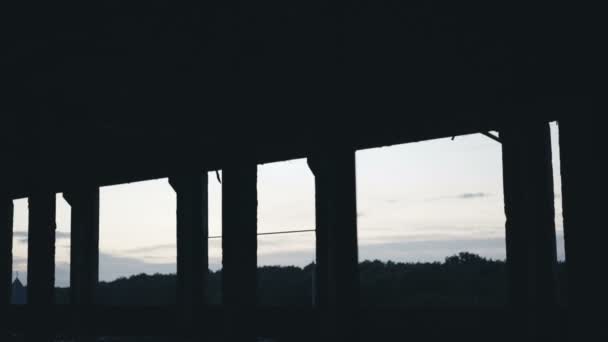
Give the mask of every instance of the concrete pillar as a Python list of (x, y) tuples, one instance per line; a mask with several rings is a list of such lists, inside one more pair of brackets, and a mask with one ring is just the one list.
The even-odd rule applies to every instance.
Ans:
[(257, 283), (257, 165), (252, 162), (230, 165), (223, 169), (222, 190), (222, 211), (223, 237), (222, 241), (223, 255), (222, 294), (225, 317), (224, 337), (226, 341), (234, 342), (256, 341), (255, 313)]
[(608, 304), (608, 282), (605, 276), (605, 270), (608, 259), (606, 251), (607, 233), (603, 205), (605, 201), (605, 172), (606, 158), (600, 141), (603, 137), (601, 125), (587, 117), (582, 116), (559, 121), (562, 184), (562, 193), (567, 274), (568, 283), (569, 341), (608, 340), (608, 333), (606, 329), (608, 321), (604, 313)]
[[(328, 230), (327, 226), (328, 220), (327, 214), (328, 210), (325, 192), (325, 186), (321, 180), (322, 174), (315, 175), (315, 216), (316, 228), (315, 232), (316, 236), (316, 253), (314, 282), (315, 290), (314, 306), (322, 312), (327, 310), (328, 302), (328, 259), (329, 255), (328, 240)], [(315, 174), (313, 167), (316, 161), (313, 157), (308, 159), (309, 166)]]
[(70, 270), (70, 298), (71, 304), (74, 309), (74, 321), (75, 333), (80, 341), (92, 341), (94, 337), (92, 317), (92, 310), (95, 303), (99, 269), (99, 187), (82, 187), (81, 189), (64, 193), (64, 197), (71, 207), (71, 232), (70, 251), (71, 255)]
[(171, 177), (169, 181), (176, 193), (177, 201), (177, 284), (177, 302), (180, 318), (179, 320), (183, 337), (190, 338), (201, 337), (202, 330), (199, 325), (204, 324), (203, 314), (207, 305), (208, 247), (208, 184), (207, 173), (199, 171), (191, 174), (180, 175)]
[(33, 193), (29, 198), (29, 222), (28, 245), (28, 263), (27, 286), (28, 307), (32, 320), (37, 326), (28, 333), (28, 341), (44, 342), (53, 340), (53, 318), (55, 261), (55, 238), (56, 224), (55, 220), (56, 208), (56, 197), (55, 193), (48, 191)]
[(506, 222), (507, 273), (513, 328), (511, 330), (519, 340), (534, 341), (544, 341), (554, 338), (556, 333), (557, 285), (556, 269), (557, 265), (555, 226), (554, 217), (554, 197), (550, 129), (547, 123), (527, 122), (521, 125), (505, 128), (500, 133), (503, 144), (503, 173)]
[(316, 182), (317, 248), (318, 289), (320, 312), (322, 316), (322, 330), (327, 334), (322, 338), (333, 341), (356, 341), (358, 337), (359, 284), (358, 261), (355, 152), (349, 149), (345, 149), (316, 155), (309, 158), (309, 164), (314, 173)]
[[(13, 201), (3, 196), (0, 200), (0, 286), (0, 317), (7, 317), (11, 298), (12, 272), (12, 263), (13, 219)], [(5, 324), (6, 320), (2, 318), (0, 326), (0, 339), (4, 340), (8, 338), (8, 328)]]

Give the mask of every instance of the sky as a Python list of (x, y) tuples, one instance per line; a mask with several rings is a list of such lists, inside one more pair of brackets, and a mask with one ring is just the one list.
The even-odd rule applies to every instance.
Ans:
[[(446, 257), (465, 250), (493, 259), (505, 259), (505, 221), (503, 200), (501, 148), (500, 144), (480, 134), (357, 151), (356, 158), (359, 260), (389, 260), (405, 262), (443, 261)], [(176, 273), (175, 193), (165, 179), (100, 188), (100, 280), (106, 281), (141, 273)], [(258, 165), (258, 232), (267, 232), (314, 229), (314, 179), (304, 159)], [(314, 232), (264, 236), (258, 237), (258, 265), (292, 265), (303, 266), (314, 261)], [(69, 285), (70, 233), (70, 208), (61, 195), (57, 194), (56, 286)], [(15, 200), (13, 265), (15, 273), (25, 283), (27, 275), (27, 199)], [(552, 132), (556, 198), (556, 218), (558, 257), (564, 259), (557, 125), (552, 124)], [(209, 176), (209, 236), (221, 236), (221, 187), (213, 171)], [(210, 269), (221, 269), (221, 238), (209, 239)]]

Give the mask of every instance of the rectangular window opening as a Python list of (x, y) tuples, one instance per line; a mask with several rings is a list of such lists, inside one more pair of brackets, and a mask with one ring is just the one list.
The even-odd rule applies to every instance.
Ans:
[(481, 134), (475, 134), (411, 144), (357, 151), (358, 228), (361, 289), (361, 303), (362, 307), (389, 308), (501, 307), (506, 304), (505, 235), (505, 220), (502, 183), (502, 152), (500, 143)]
[(100, 226), (99, 285), (97, 289), (97, 302), (103, 305), (116, 306), (164, 306), (176, 303), (176, 215), (176, 196), (167, 179), (149, 181), (105, 187), (100, 188)]
[(262, 165), (258, 167), (258, 302), (261, 307), (309, 307), (313, 306), (314, 279), (313, 275), (315, 256), (315, 210), (314, 177), (309, 169), (305, 159), (299, 159)]

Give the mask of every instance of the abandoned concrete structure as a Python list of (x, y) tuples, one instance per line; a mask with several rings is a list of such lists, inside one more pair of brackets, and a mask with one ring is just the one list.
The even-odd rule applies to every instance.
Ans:
[[(383, 319), (404, 327), (402, 339), (425, 337), (416, 321), (447, 318), (449, 311), (369, 313), (358, 309), (357, 232), (354, 152), (359, 149), (479, 132), (498, 131), (503, 148), (505, 204), (510, 307), (501, 312), (463, 311), (455, 315), (479, 322), (482, 328), (444, 332), (444, 336), (481, 339), (487, 331), (534, 342), (565, 335), (575, 342), (605, 333), (605, 319), (594, 310), (606, 307), (606, 285), (601, 274), (606, 256), (601, 253), (600, 171), (604, 156), (596, 147), (599, 129), (593, 120), (598, 99), (594, 90), (593, 33), (587, 9), (504, 5), (491, 2), (382, 1), (158, 1), (136, 4), (125, 1), (23, 4), (1, 4), (2, 33), (0, 127), (0, 305), (3, 333), (26, 330), (22, 322), (37, 322), (37, 327), (26, 331), (31, 341), (47, 341), (57, 333), (86, 337), (96, 335), (175, 335), (187, 337), (223, 336), (230, 341), (253, 341), (257, 335), (311, 340), (352, 341), (365, 335), (356, 322)], [(167, 177), (177, 194), (178, 306), (161, 309), (98, 308), (93, 301), (98, 275), (99, 186)], [(316, 177), (317, 233), (317, 307), (310, 311), (262, 311), (255, 308), (256, 266), (256, 164), (305, 157)], [(207, 256), (207, 181), (204, 171), (223, 169), (223, 307), (214, 309), (205, 304)], [(554, 195), (548, 122), (559, 120), (569, 297), (567, 309), (556, 304)], [(55, 235), (55, 194), (62, 191), (72, 208), (71, 265), (72, 305), (65, 309), (53, 305)], [(13, 198), (29, 198), (28, 305), (23, 308), (10, 306)]]

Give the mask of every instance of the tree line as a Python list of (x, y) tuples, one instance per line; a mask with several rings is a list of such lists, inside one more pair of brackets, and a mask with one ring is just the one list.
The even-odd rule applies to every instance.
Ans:
[[(434, 307), (457, 306), (481, 306), (488, 307), (505, 306), (507, 299), (506, 265), (504, 261), (487, 259), (474, 254), (464, 252), (445, 258), (444, 262), (406, 263), (374, 260), (361, 262), (359, 266), (360, 280), (360, 299), (362, 307)], [(312, 306), (314, 294), (314, 275), (315, 263), (303, 267), (287, 266), (266, 266), (258, 268), (258, 302), (260, 306), (275, 306), (308, 307)], [(110, 282), (100, 282), (97, 289), (97, 302), (104, 305), (127, 306), (151, 306), (176, 304), (176, 277), (172, 274), (168, 275), (158, 274), (150, 275), (140, 274), (125, 278), (120, 278)], [(211, 304), (221, 305), (221, 285), (222, 271), (210, 271), (208, 275), (208, 299)], [(560, 301), (565, 304), (564, 296), (566, 285), (565, 266), (562, 262), (557, 267)], [(56, 299), (59, 304), (69, 304), (69, 288), (56, 288)]]

